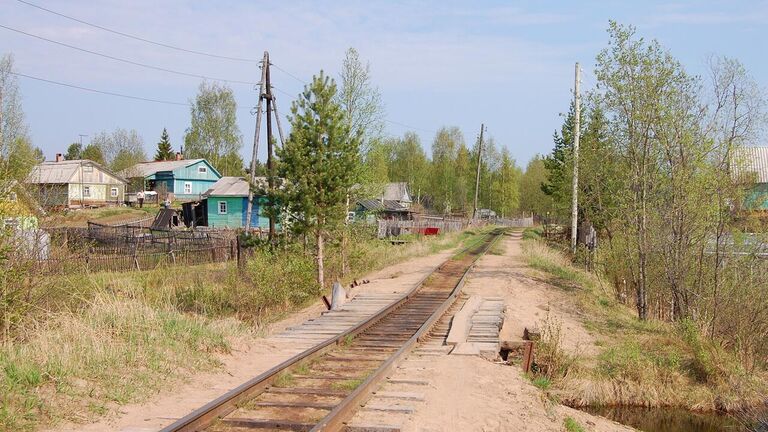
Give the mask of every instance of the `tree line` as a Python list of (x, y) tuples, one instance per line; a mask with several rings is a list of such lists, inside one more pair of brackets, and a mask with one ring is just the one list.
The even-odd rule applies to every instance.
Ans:
[[(754, 179), (740, 167), (746, 162), (740, 149), (760, 142), (765, 124), (765, 94), (739, 61), (727, 58), (711, 57), (706, 78), (691, 75), (681, 63), (656, 41), (639, 38), (634, 27), (610, 23), (608, 44), (596, 57), (597, 86), (586, 95), (581, 121), (579, 176), (579, 219), (595, 227), (601, 240), (597, 254), (598, 269), (611, 279), (616, 297), (634, 305), (641, 320), (656, 318), (694, 325), (702, 333), (742, 354), (749, 367), (766, 358), (768, 333), (768, 260), (759, 258), (756, 248), (765, 238), (760, 225), (745, 223), (753, 214), (744, 204)], [(555, 134), (553, 151), (541, 161), (546, 173), (540, 190), (551, 199), (553, 215), (565, 216), (570, 210), (573, 163), (573, 129), (575, 114), (572, 105), (561, 130)]]

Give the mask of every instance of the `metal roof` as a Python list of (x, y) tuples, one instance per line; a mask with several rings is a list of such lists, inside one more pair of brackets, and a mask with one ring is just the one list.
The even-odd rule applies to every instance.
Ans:
[(121, 171), (121, 175), (129, 178), (136, 177), (145, 177), (150, 176), (159, 172), (172, 171), (176, 169), (190, 166), (205, 160), (206, 159), (181, 159), (183, 160), (161, 161), (151, 161), (139, 163), (131, 167)]
[(755, 181), (758, 183), (768, 183), (768, 147), (741, 147), (735, 154), (733, 162), (733, 171), (737, 176), (756, 175)]
[(65, 160), (60, 162), (50, 161), (44, 162), (34, 167), (27, 178), (27, 183), (38, 184), (65, 184), (70, 182), (80, 166), (93, 166), (120, 181), (125, 182), (125, 179), (120, 176), (113, 173), (101, 165), (91, 160)]
[(412, 202), (410, 196), (408, 192), (407, 183), (403, 182), (399, 182), (395, 183), (387, 183), (384, 188), (383, 195), (384, 200), (389, 200), (403, 202)]
[(357, 201), (359, 202), (357, 203), (367, 211), (380, 212), (378, 211), (401, 212), (409, 212), (409, 210), (401, 205), (395, 200), (385, 200), (383, 201), (375, 199), (365, 199)]
[(249, 183), (244, 179), (240, 177), (222, 177), (210, 188), (203, 194), (204, 197), (213, 196), (233, 196), (235, 197), (240, 196), (247, 197), (249, 194)]

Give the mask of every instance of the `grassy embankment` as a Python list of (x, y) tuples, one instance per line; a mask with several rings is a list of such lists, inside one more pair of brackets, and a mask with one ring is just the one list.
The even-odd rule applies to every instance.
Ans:
[(542, 340), (538, 348), (537, 362), (542, 363), (542, 371), (532, 377), (535, 383), (559, 401), (571, 406), (621, 405), (654, 407), (672, 406), (695, 410), (735, 410), (764, 403), (764, 395), (768, 394), (768, 375), (765, 370), (746, 371), (734, 354), (720, 347), (717, 342), (702, 337), (693, 322), (668, 323), (651, 320), (644, 322), (638, 320), (634, 309), (617, 301), (610, 286), (595, 275), (574, 267), (565, 255), (547, 246), (534, 230), (527, 230), (524, 234), (523, 254), (529, 265), (540, 271), (551, 284), (571, 296), (586, 329), (596, 338), (597, 354), (592, 356), (565, 352), (561, 347), (562, 332), (558, 323), (550, 320), (542, 325)]
[[(233, 263), (163, 268), (145, 272), (80, 274), (41, 279), (30, 285), (30, 299), (36, 299), (34, 311), (16, 320), (11, 336), (0, 347), (0, 430), (31, 430), (63, 420), (86, 422), (115, 411), (122, 404), (140, 401), (167, 384), (195, 372), (220, 368), (220, 356), (239, 344), (252, 342), (262, 326), (317, 300), (321, 292), (315, 283), (312, 258), (297, 248), (272, 253), (265, 251), (257, 253), (240, 273)], [(353, 241), (350, 255), (352, 278), (398, 262), (452, 248), (478, 237), (478, 233), (464, 233), (420, 239), (398, 246), (375, 240)], [(338, 265), (331, 249), (330, 268)]]

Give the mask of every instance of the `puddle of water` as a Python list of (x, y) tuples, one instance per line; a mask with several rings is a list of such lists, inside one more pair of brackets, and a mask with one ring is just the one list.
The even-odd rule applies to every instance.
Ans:
[[(742, 432), (750, 430), (732, 416), (714, 413), (698, 413), (676, 408), (611, 407), (584, 407), (583, 410), (591, 414), (602, 416), (645, 432)], [(753, 430), (768, 431), (768, 429), (761, 429), (757, 428)]]

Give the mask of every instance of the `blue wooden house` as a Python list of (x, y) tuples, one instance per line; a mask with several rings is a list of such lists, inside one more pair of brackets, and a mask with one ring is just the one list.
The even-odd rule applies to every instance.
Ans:
[(743, 182), (746, 186), (744, 201), (744, 205), (746, 209), (764, 211), (768, 210), (768, 147), (748, 146), (738, 148), (734, 154), (731, 161), (732, 167), (732, 172), (736, 180)]
[(129, 181), (134, 188), (140, 188), (143, 180), (143, 190), (155, 191), (160, 194), (171, 193), (174, 199), (185, 201), (200, 199), (204, 193), (212, 187), (221, 177), (220, 173), (205, 159), (192, 159), (182, 160), (142, 162), (121, 172)]
[[(246, 226), (249, 184), (245, 179), (238, 177), (223, 177), (202, 195), (202, 200), (198, 203), (189, 203), (184, 205), (185, 220), (193, 220), (195, 226), (207, 226), (213, 228), (242, 228)], [(250, 228), (260, 228), (265, 229), (269, 227), (269, 219), (263, 213), (266, 197), (259, 196), (254, 197)]]

